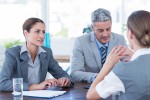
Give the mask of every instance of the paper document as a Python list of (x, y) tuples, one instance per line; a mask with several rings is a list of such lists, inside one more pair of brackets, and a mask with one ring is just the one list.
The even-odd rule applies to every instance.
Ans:
[(46, 90), (36, 90), (34, 91), (23, 91), (23, 96), (28, 96), (37, 97), (50, 98), (58, 96), (63, 94), (67, 91), (60, 91)]

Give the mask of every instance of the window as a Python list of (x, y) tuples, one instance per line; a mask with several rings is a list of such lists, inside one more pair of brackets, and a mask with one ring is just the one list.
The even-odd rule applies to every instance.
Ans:
[[(72, 49), (74, 42), (73, 40), (78, 36), (82, 35), (83, 29), (88, 26), (89, 26), (91, 22), (90, 23), (91, 18), (90, 17), (92, 12), (99, 7), (107, 9), (111, 12), (113, 24), (112, 29), (112, 31), (117, 33), (122, 34), (124, 33), (122, 27), (123, 24), (126, 24), (126, 20), (130, 13), (136, 10), (143, 9), (150, 11), (150, 1), (148, 0), (116, 0), (114, 4), (113, 2), (115, 1), (105, 0), (0, 0), (0, 10), (1, 14), (0, 23), (1, 30), (0, 31), (0, 44), (4, 43), (6, 41), (15, 39), (18, 40), (25, 41), (22, 31), (22, 25), (25, 20), (30, 17), (38, 17), (42, 19), (45, 18), (49, 19), (48, 21), (44, 19), (45, 20), (47, 24), (47, 28), (50, 34), (51, 41), (51, 48), (53, 49), (54, 55), (69, 55), (72, 53)], [(47, 12), (46, 10), (45, 12), (45, 7), (47, 7), (48, 6)], [(44, 3), (42, 2), (44, 2), (48, 5), (43, 5)]]
[(24, 41), (24, 38), (22, 30), (22, 25), (25, 20), (30, 17), (40, 17), (41, 19), (41, 6), (39, 1), (37, 0), (1, 0), (0, 3), (0, 13), (1, 11), (0, 24), (1, 29), (0, 32), (0, 43), (4, 43), (3, 42), (16, 39), (16, 40), (20, 39), (18, 40)]

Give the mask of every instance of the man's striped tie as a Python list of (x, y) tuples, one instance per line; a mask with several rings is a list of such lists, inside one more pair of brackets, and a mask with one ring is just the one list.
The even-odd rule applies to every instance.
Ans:
[(101, 47), (102, 54), (101, 59), (101, 61), (102, 66), (105, 62), (107, 53), (107, 48), (108, 47), (105, 46)]

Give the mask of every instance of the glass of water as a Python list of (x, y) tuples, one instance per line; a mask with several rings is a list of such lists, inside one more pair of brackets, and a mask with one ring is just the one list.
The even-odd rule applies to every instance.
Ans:
[(22, 97), (23, 99), (23, 78), (13, 78), (13, 95), (16, 97), (21, 99), (19, 100), (21, 100)]

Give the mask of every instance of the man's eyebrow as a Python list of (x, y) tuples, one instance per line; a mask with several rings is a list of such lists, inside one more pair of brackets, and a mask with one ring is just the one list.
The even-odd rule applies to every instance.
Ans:
[(96, 29), (99, 30), (105, 30), (103, 29)]
[(110, 29), (112, 27), (109, 27), (105, 29)]
[(96, 29), (99, 30), (106, 30), (112, 28), (110, 27), (109, 27), (105, 29)]

